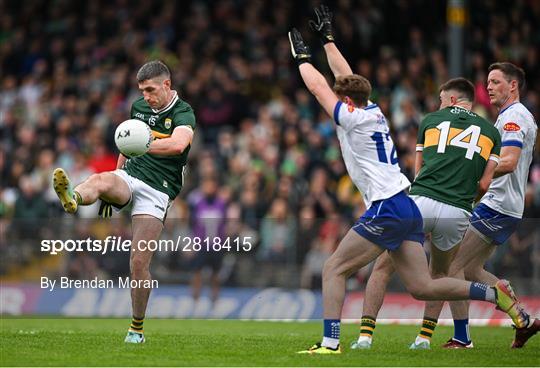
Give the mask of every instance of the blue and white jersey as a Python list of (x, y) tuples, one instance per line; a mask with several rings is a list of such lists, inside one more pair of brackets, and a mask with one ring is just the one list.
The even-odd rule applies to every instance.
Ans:
[(350, 178), (363, 195), (367, 208), (375, 201), (389, 198), (410, 186), (409, 180), (401, 173), (394, 145), (390, 135), (388, 123), (379, 107), (375, 104), (371, 104), (362, 109), (338, 101), (334, 109), (334, 119), (337, 125), (336, 129), (341, 148), (343, 158)]
[(495, 126), (499, 130), (502, 140), (502, 147), (509, 146), (516, 146), (522, 149), (520, 157), (516, 168), (513, 172), (494, 179), (488, 191), (482, 199), (481, 203), (505, 215), (520, 218), (522, 217), (524, 206), (525, 195), (530, 165), (532, 160), (537, 131), (537, 126), (532, 115), (522, 103), (516, 102), (503, 109), (499, 114)]

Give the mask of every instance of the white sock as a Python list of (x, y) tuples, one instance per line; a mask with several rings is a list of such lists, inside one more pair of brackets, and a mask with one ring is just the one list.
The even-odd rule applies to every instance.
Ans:
[(425, 342), (429, 345), (430, 345), (430, 340), (420, 336), (417, 336), (415, 342), (416, 345), (420, 345), (418, 344)]
[(485, 300), (496, 304), (496, 296), (495, 289), (491, 287), (488, 287), (486, 291), (486, 295)]
[(327, 337), (323, 337), (323, 339), (321, 345), (321, 346), (326, 347), (333, 349), (336, 349), (339, 345), (339, 339), (331, 338)]
[(358, 343), (364, 342), (368, 342), (370, 345), (372, 342), (372, 337), (363, 335), (360, 335), (357, 341), (358, 341)]

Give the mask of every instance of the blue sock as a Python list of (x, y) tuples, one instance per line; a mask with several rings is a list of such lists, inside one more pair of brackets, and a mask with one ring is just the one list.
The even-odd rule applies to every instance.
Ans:
[(465, 344), (469, 344), (470, 342), (469, 330), (468, 325), (468, 319), (466, 319), (458, 320), (454, 319), (454, 335), (453, 339), (463, 343)]
[(486, 299), (486, 293), (489, 286), (485, 284), (476, 282), (472, 282), (470, 286), (469, 296), (471, 300), (480, 300), (485, 301)]
[(338, 319), (324, 319), (324, 331), (323, 336), (327, 338), (335, 339), (339, 340), (340, 336), (340, 320)]

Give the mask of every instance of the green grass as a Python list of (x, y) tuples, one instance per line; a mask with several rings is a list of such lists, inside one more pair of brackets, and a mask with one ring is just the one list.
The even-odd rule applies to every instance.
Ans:
[(320, 339), (321, 324), (316, 322), (302, 323), (188, 320), (147, 320), (145, 324), (147, 342), (142, 345), (129, 345), (122, 342), (129, 322), (125, 319), (21, 319), (3, 318), (0, 322), (0, 365), (5, 366), (219, 366), (540, 366), (540, 336), (536, 336), (522, 350), (511, 350), (509, 346), (513, 337), (513, 331), (509, 328), (487, 327), (472, 327), (475, 349), (446, 351), (439, 346), (452, 334), (452, 327), (437, 327), (431, 351), (411, 351), (407, 348), (419, 329), (415, 326), (399, 326), (377, 325), (373, 349), (367, 351), (352, 351), (348, 348), (349, 342), (356, 338), (358, 327), (354, 325), (342, 325), (344, 353), (339, 356), (310, 356), (294, 354), (299, 350), (303, 350)]

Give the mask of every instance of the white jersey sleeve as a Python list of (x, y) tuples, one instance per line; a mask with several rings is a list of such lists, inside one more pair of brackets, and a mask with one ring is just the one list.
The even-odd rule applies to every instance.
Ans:
[(358, 109), (351, 105), (347, 105), (340, 101), (338, 101), (334, 109), (334, 120), (336, 124), (346, 131), (349, 132), (352, 128), (357, 127), (361, 124), (370, 122), (371, 115), (364, 109)]
[(537, 132), (537, 126), (532, 115), (523, 104), (518, 102), (511, 105), (499, 113), (495, 126), (500, 132), (502, 140), (502, 147), (509, 146), (514, 146), (522, 149), (516, 168), (513, 172), (494, 179), (488, 191), (481, 202), (493, 209), (503, 214), (514, 217), (521, 218), (523, 213), (525, 196), (530, 165), (532, 161)]
[(334, 119), (336, 123), (336, 129), (343, 157), (349, 176), (363, 195), (367, 207), (374, 201), (389, 198), (410, 186), (409, 180), (402, 174), (400, 170), (394, 145), (389, 133), (387, 121), (379, 107), (375, 104), (371, 104), (362, 110), (353, 106), (338, 102), (334, 109)]
[(524, 114), (518, 106), (514, 107), (516, 108), (508, 110), (503, 116), (501, 113), (501, 119), (496, 122), (501, 135), (502, 146), (516, 146), (522, 148), (527, 137), (533, 127), (529, 122), (529, 114)]

